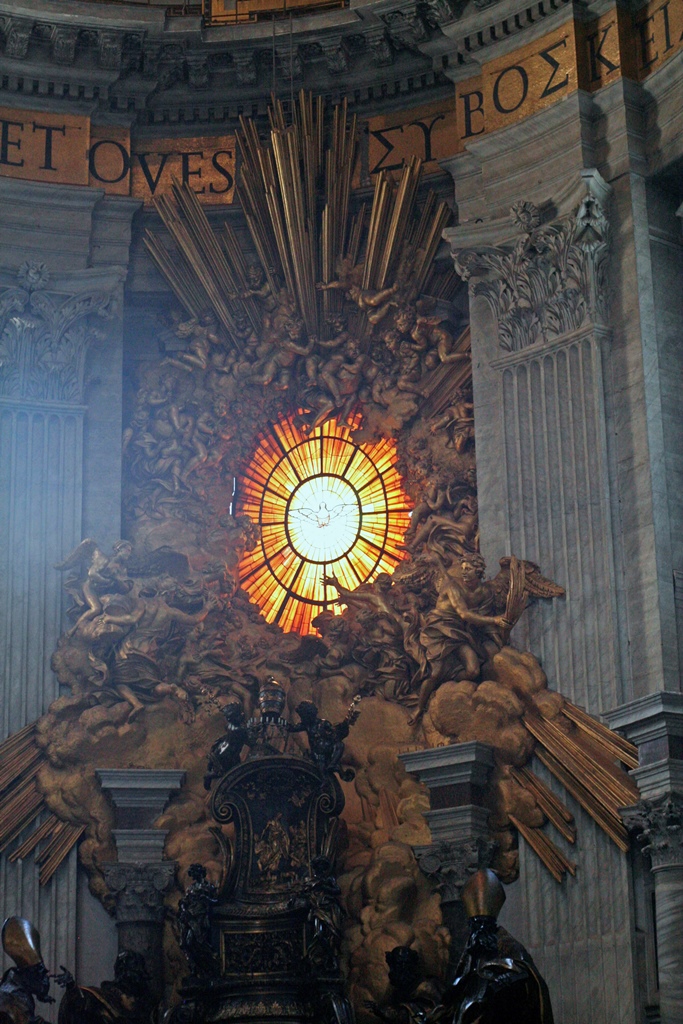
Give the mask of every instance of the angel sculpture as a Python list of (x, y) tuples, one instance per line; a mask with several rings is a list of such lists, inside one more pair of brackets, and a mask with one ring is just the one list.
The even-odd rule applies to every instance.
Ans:
[(451, 447), (459, 454), (463, 453), (470, 441), (474, 440), (474, 426), (473, 411), (474, 407), (471, 394), (463, 389), (459, 389), (454, 394), (453, 401), (441, 416), (433, 420), (430, 426), (430, 433), (435, 434), (444, 429), (449, 433), (446, 447)]
[(362, 287), (362, 279), (363, 269), (361, 265), (353, 266), (348, 258), (339, 261), (338, 268), (338, 280), (330, 282), (321, 282), (317, 284), (317, 288), (322, 291), (339, 290), (343, 291), (351, 302), (357, 305), (361, 311), (366, 313), (369, 322), (373, 325), (378, 324), (397, 303), (396, 296), (400, 287), (398, 283), (388, 287), (376, 290)]
[(108, 556), (101, 551), (93, 538), (86, 538), (70, 553), (64, 561), (54, 566), (59, 570), (79, 569), (80, 574), (69, 578), (65, 589), (76, 601), (75, 607), (80, 613), (73, 628), (75, 630), (83, 623), (101, 614), (103, 609), (101, 598), (105, 593), (128, 593), (132, 587), (132, 581), (127, 579), (126, 564), (132, 552), (132, 545), (129, 541), (121, 540), (114, 544), (112, 554)]
[(543, 576), (538, 565), (509, 556), (500, 560), (501, 571), (492, 579), (484, 580), (485, 563), (479, 554), (466, 554), (454, 557), (449, 566), (433, 551), (441, 570), (437, 585), (438, 594), (435, 607), (425, 615), (420, 635), (420, 643), (425, 653), (428, 673), (421, 683), (415, 722), (421, 718), (434, 691), (446, 680), (477, 680), (483, 664), (509, 642), (510, 633), (527, 605), (529, 598), (552, 598), (565, 595), (564, 589)]

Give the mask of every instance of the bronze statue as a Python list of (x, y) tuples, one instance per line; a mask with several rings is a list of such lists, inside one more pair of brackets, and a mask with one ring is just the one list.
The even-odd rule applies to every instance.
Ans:
[(340, 901), (341, 890), (332, 872), (332, 864), (325, 855), (316, 855), (311, 860), (311, 875), (303, 884), (301, 891), (301, 899), (308, 908), (308, 919), (312, 934), (307, 951), (307, 958), (314, 968), (338, 971), (338, 954), (342, 936), (342, 925), (343, 913)]
[[(35, 999), (46, 1004), (56, 1001), (49, 995), (50, 977), (43, 961), (40, 946), (40, 936), (36, 928), (26, 919), (15, 916), (6, 919), (2, 927), (2, 943), (5, 954), (13, 960), (15, 965), (6, 971), (0, 983), (0, 1024), (45, 1024), (44, 1019), (35, 1013)], [(61, 981), (62, 975), (55, 980)]]
[(379, 1004), (373, 1001), (368, 1001), (364, 1004), (377, 1018), (387, 1024), (422, 1024), (426, 1017), (441, 1002), (441, 994), (435, 979), (426, 977), (418, 951), (408, 946), (397, 946), (385, 953), (391, 992), (389, 1000), (385, 1003)]
[(203, 865), (196, 863), (190, 866), (188, 873), (193, 882), (180, 900), (178, 909), (179, 945), (187, 960), (194, 976), (209, 977), (218, 975), (220, 970), (219, 961), (210, 941), (210, 909), (218, 903), (218, 896), (215, 884), (207, 880), (207, 872)]
[(309, 743), (309, 756), (322, 771), (336, 773), (345, 781), (352, 781), (354, 777), (353, 769), (343, 769), (341, 762), (344, 750), (343, 741), (348, 735), (352, 724), (356, 721), (360, 713), (357, 708), (361, 696), (355, 695), (344, 720), (334, 726), (329, 720), (318, 718), (318, 707), (310, 700), (301, 701), (295, 709), (300, 719), (299, 725), (289, 725), (289, 732), (294, 733), (305, 732)]
[(480, 869), (464, 886), (461, 897), (468, 915), (470, 932), (452, 984), (444, 995), (442, 1003), (428, 1018), (429, 1024), (514, 1024), (553, 1024), (553, 1014), (547, 986), (526, 949), (504, 929), (498, 926), (497, 917), (505, 900), (505, 892), (496, 875), (489, 869)]
[(224, 707), (223, 712), (226, 718), (227, 732), (212, 745), (208, 758), (208, 770), (204, 777), (204, 789), (209, 790), (214, 779), (221, 777), (237, 765), (240, 761), (241, 751), (249, 741), (250, 735), (245, 723), (244, 712), (241, 705), (234, 701)]
[(113, 981), (103, 981), (99, 987), (79, 986), (67, 971), (57, 980), (65, 989), (58, 1015), (58, 1024), (154, 1024), (156, 1013), (149, 989), (150, 979), (143, 956), (139, 952), (121, 951), (115, 960)]

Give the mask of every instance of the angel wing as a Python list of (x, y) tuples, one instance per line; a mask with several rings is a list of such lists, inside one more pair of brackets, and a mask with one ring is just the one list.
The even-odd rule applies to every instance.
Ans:
[(67, 570), (79, 566), (84, 562), (91, 563), (94, 555), (98, 549), (97, 542), (92, 538), (85, 538), (67, 557), (63, 562), (55, 564), (54, 568), (60, 570)]
[[(565, 589), (542, 574), (538, 565), (528, 560), (515, 560), (524, 570), (524, 591), (528, 598), (539, 598), (548, 599), (565, 596)], [(506, 556), (500, 559), (499, 563), (501, 568), (498, 574), (490, 581), (500, 599), (500, 607), (504, 608), (510, 586), (511, 564), (513, 557)]]
[(393, 577), (394, 582), (404, 585), (406, 589), (413, 593), (420, 595), (429, 591), (438, 592), (442, 584), (445, 571), (441, 562), (437, 557), (423, 556), (415, 560), (407, 559), (401, 562), (394, 572)]

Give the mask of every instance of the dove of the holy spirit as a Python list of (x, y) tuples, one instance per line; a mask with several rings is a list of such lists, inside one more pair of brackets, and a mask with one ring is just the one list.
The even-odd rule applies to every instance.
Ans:
[(330, 476), (322, 476), (306, 480), (297, 488), (290, 499), (287, 517), (287, 526), (292, 544), (302, 557), (320, 561), (339, 557), (350, 548), (356, 539), (360, 522), (360, 505), (354, 489), (342, 478)]

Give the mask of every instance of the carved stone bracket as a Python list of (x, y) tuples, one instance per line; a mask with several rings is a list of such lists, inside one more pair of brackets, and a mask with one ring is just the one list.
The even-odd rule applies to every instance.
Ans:
[(349, 57), (347, 51), (342, 42), (341, 37), (338, 37), (319, 41), (324, 54), (328, 72), (332, 75), (342, 74), (349, 70)]
[(17, 59), (25, 59), (27, 55), (34, 24), (33, 21), (17, 18), (6, 18), (2, 26), (5, 39), (5, 55), (10, 58)]
[(391, 65), (394, 61), (394, 53), (387, 34), (382, 26), (377, 26), (367, 30), (365, 34), (365, 38), (373, 56), (373, 62), (379, 66)]
[(88, 345), (95, 331), (91, 318), (110, 319), (116, 311), (116, 298), (110, 290), (86, 290), (66, 296), (48, 289), (50, 273), (44, 264), (27, 260), (18, 271), (18, 286), (0, 289), (0, 397), (12, 399), (82, 403), (84, 395), (84, 371)]
[(622, 818), (627, 828), (643, 846), (643, 850), (650, 858), (653, 871), (671, 867), (683, 867), (683, 796), (671, 793), (652, 800), (644, 800), (632, 807), (621, 811)]
[(383, 15), (383, 20), (386, 25), (391, 42), (396, 49), (414, 50), (418, 43), (427, 41), (429, 34), (422, 18), (414, 12), (395, 10)]
[[(504, 351), (515, 352), (537, 343), (547, 343), (588, 323), (607, 327), (609, 304), (607, 274), (610, 240), (607, 206), (611, 189), (595, 170), (582, 175), (586, 194), (572, 214), (549, 224), (541, 224), (539, 210), (531, 202), (519, 201), (511, 208), (510, 217), (519, 235), (514, 245), (452, 250), (455, 268), (461, 277), (469, 282), (470, 296), (483, 296), (497, 319), (500, 346)], [(453, 243), (458, 238), (456, 229), (448, 233)]]
[(451, 0), (425, 0), (424, 7), (424, 16), (429, 25), (436, 28), (454, 21), (458, 16), (459, 12), (456, 3)]
[(103, 31), (98, 34), (97, 44), (98, 50), (98, 63), (101, 68), (112, 71), (119, 71), (121, 68), (124, 37), (123, 32)]
[(241, 85), (251, 85), (256, 83), (257, 79), (257, 68), (255, 60), (255, 55), (253, 51), (245, 51), (247, 52), (236, 53), (233, 57), (237, 82)]
[(57, 64), (72, 65), (75, 59), (79, 32), (78, 28), (70, 26), (58, 25), (53, 27), (51, 38), (51, 50), (53, 59)]

